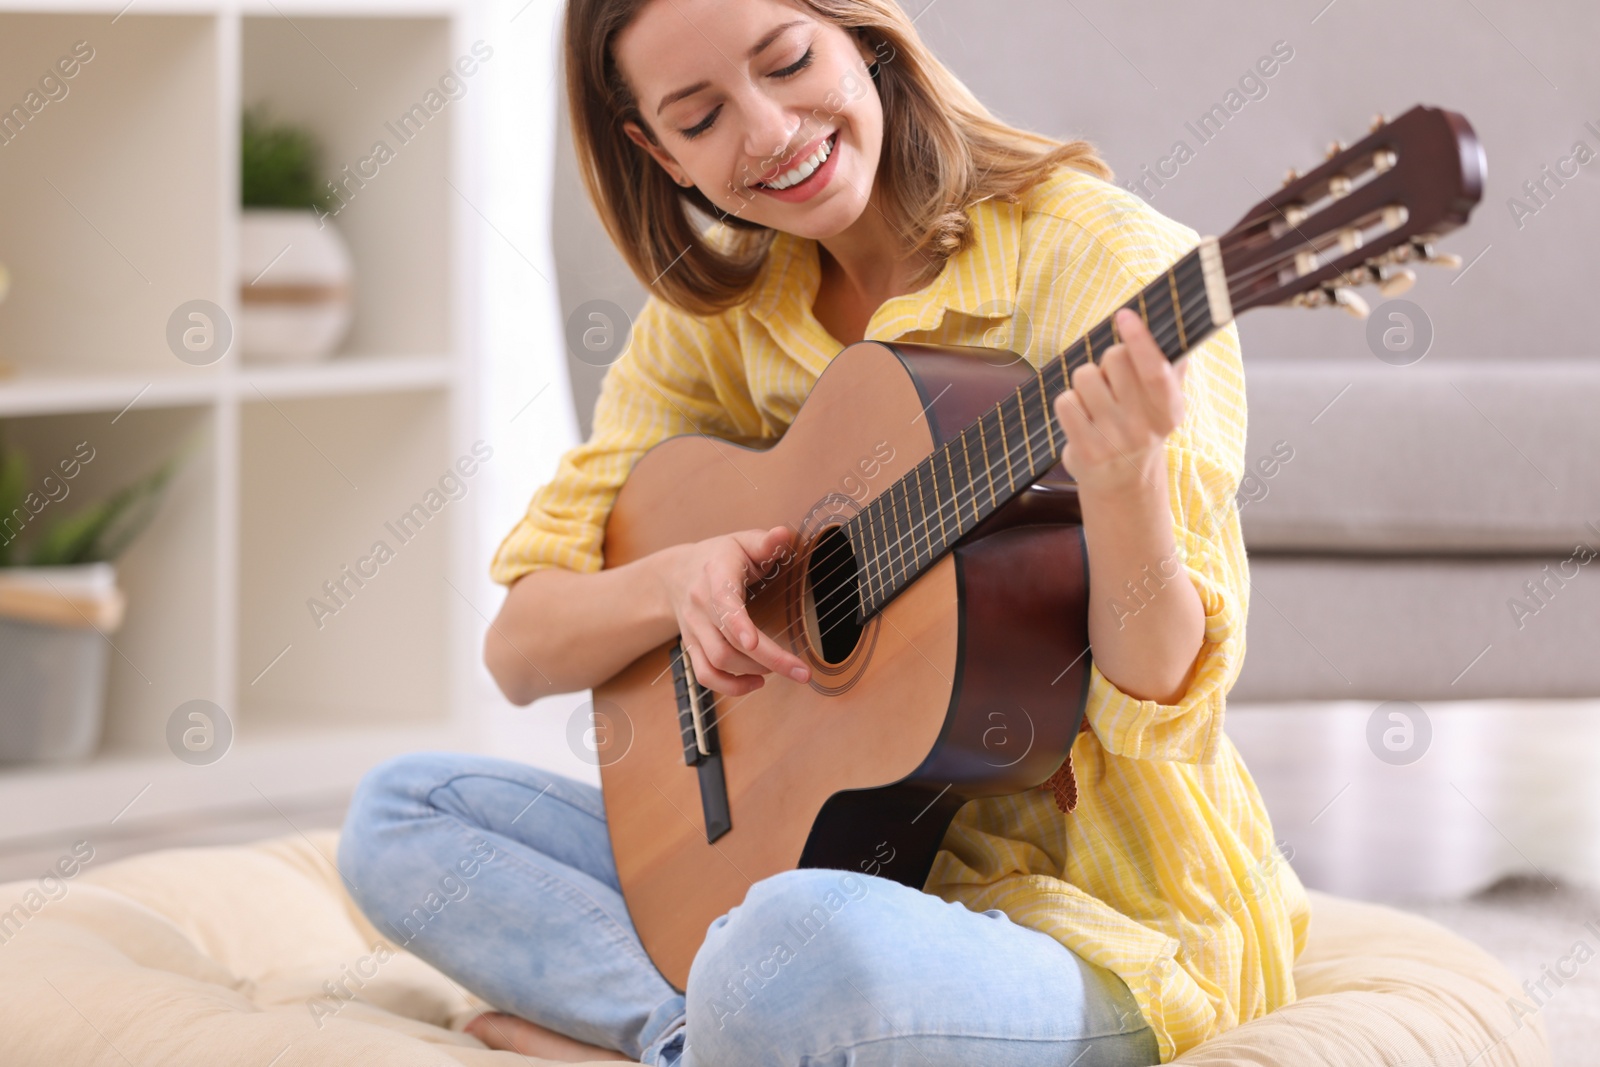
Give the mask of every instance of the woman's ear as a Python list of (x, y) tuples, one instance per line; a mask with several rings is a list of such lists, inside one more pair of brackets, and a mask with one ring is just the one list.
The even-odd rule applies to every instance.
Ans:
[(635, 121), (629, 120), (623, 123), (624, 132), (635, 144), (647, 152), (681, 187), (691, 184), (670, 154), (648, 136)]

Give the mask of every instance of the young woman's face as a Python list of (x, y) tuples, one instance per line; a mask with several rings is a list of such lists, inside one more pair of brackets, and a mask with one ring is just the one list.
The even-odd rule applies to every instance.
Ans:
[(845, 231), (866, 209), (879, 161), (882, 136), (882, 105), (866, 67), (875, 57), (849, 33), (787, 0), (649, 0), (614, 42), (614, 57), (658, 143), (630, 126), (628, 134), (677, 180), (693, 183), (722, 211), (762, 225), (817, 240)]

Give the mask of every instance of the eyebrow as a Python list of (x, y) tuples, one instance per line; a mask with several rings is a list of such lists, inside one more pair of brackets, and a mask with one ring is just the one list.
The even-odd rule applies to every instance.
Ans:
[[(796, 26), (803, 25), (805, 20), (796, 19), (781, 24), (770, 31), (760, 39), (748, 50), (746, 58), (754, 59), (774, 43), (784, 32)], [(710, 87), (711, 82), (704, 80), (666, 95), (658, 105), (657, 112), (658, 116), (668, 106)]]

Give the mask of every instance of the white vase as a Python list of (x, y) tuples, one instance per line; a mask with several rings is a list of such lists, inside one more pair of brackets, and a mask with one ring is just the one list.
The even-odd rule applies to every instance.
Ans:
[(239, 247), (240, 293), (238, 336), (243, 357), (257, 362), (306, 362), (324, 358), (335, 350), (347, 334), (352, 320), (352, 262), (347, 244), (332, 221), (320, 221), (313, 209), (245, 208), (241, 210)]

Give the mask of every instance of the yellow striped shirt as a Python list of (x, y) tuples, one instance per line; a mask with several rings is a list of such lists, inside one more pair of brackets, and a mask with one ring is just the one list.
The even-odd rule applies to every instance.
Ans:
[[(1186, 418), (1165, 445), (1175, 540), (1205, 609), (1204, 642), (1190, 688), (1174, 706), (1136, 699), (1120, 691), (1091, 664), (1087, 722), (1071, 751), (1079, 790), (1076, 810), (1064, 816), (1044, 789), (970, 802), (953, 819), (924, 890), (977, 911), (996, 908), (1124, 979), (1158, 1038), (1164, 1064), (1208, 1038), (1295, 1000), (1292, 962), (1304, 946), (1310, 908), (1302, 886), (1276, 846), (1263, 801), (1223, 726), (1225, 698), (1242, 665), (1249, 594), (1248, 566), (1234, 497), (1245, 467), (1246, 404), (1237, 331), (1230, 324), (1192, 352), (1185, 380)], [(587, 572), (601, 569), (603, 527), (616, 493), (641, 453), (664, 437), (682, 433), (776, 437), (790, 424), (824, 368), (840, 348), (811, 311), (821, 275), (815, 241), (779, 233), (756, 289), (746, 303), (714, 317), (693, 317), (651, 296), (634, 326), (629, 348), (604, 378), (589, 441), (569, 450), (494, 555), (491, 576), (503, 585), (545, 565)], [(923, 290), (886, 301), (871, 317), (866, 339), (1012, 348), (1038, 368), (1198, 244), (1198, 235), (1111, 183), (1065, 167), (1016, 205), (992, 199), (972, 208), (976, 239)]]

